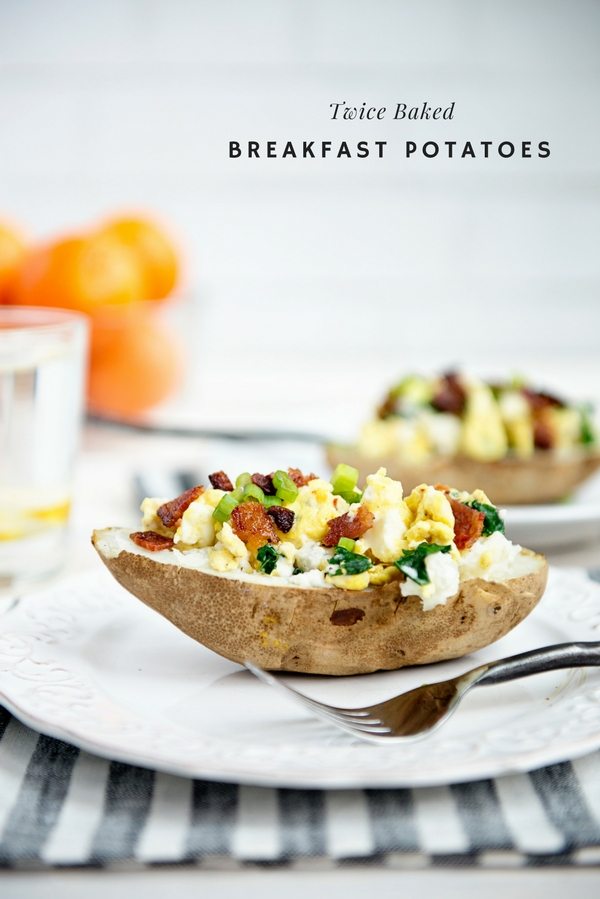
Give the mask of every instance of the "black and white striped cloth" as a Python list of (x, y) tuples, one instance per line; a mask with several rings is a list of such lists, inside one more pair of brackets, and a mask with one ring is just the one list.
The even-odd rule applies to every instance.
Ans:
[(532, 772), (465, 784), (419, 789), (313, 790), (262, 788), (186, 779), (95, 757), (61, 741), (38, 735), (0, 708), (0, 863), (3, 867), (124, 866), (183, 863), (222, 868), (264, 864), (319, 868), (360, 861), (409, 868), (448, 864), (504, 867), (546, 864), (600, 865), (600, 752)]

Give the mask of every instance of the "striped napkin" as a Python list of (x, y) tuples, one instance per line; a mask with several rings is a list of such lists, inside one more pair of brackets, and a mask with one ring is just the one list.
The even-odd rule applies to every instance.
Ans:
[(0, 866), (14, 868), (69, 866), (131, 866), (186, 863), (223, 868), (262, 864), (321, 868), (359, 861), (410, 868), (444, 864), (499, 867), (551, 864), (600, 865), (600, 752), (532, 772), (476, 782), (433, 788), (324, 791), (251, 787), (181, 778), (95, 757), (65, 743), (33, 732), (0, 708)]

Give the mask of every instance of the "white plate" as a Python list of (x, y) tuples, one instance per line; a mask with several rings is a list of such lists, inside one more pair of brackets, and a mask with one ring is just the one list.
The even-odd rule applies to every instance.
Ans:
[(504, 515), (507, 535), (513, 541), (537, 550), (548, 550), (577, 545), (600, 539), (600, 477), (596, 476), (572, 496), (569, 500), (562, 503), (539, 505), (513, 506), (507, 508)]
[[(472, 780), (535, 767), (584, 754), (600, 746), (600, 670), (590, 669), (547, 673), (500, 686), (475, 689), (449, 723), (428, 739), (405, 746), (365, 744), (312, 718), (291, 700), (258, 682), (248, 672), (201, 647), (117, 586), (105, 571), (93, 571), (26, 598), (0, 619), (0, 700), (27, 725), (106, 757), (188, 776), (253, 784), (327, 788), (431, 785)], [(538, 646), (569, 640), (600, 638), (600, 587), (578, 572), (552, 571), (547, 595), (528, 620), (497, 644), (468, 658), (423, 668), (344, 678), (289, 676), (301, 689), (339, 705), (366, 704), (410, 688), (422, 682), (441, 679), (491, 659)]]

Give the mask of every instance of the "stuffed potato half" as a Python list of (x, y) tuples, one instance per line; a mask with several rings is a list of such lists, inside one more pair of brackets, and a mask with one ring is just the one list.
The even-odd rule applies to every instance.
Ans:
[(426, 482), (442, 481), (468, 491), (480, 488), (502, 505), (534, 504), (558, 501), (567, 496), (600, 467), (600, 437), (589, 405), (569, 403), (547, 392), (536, 390), (522, 382), (490, 383), (458, 373), (448, 373), (439, 377), (407, 376), (390, 389), (379, 406), (375, 417), (363, 426), (356, 444), (351, 446), (330, 445), (325, 448), (328, 461), (333, 468), (341, 461), (351, 462), (364, 476), (377, 465), (385, 466), (391, 476), (400, 479), (407, 488)]
[(364, 492), (357, 487), (358, 472), (342, 464), (330, 482), (296, 471), (240, 476), (235, 487), (222, 471), (211, 475), (212, 488), (197, 487), (172, 500), (149, 498), (142, 503), (144, 531), (132, 533), (126, 528), (95, 530), (92, 542), (106, 566), (121, 585), (199, 643), (236, 662), (252, 661), (263, 668), (321, 674), (346, 675), (427, 663), (459, 657), (496, 641), (525, 618), (543, 595), (547, 573), (546, 559), (506, 540), (500, 515), (481, 490), (469, 495), (445, 487), (422, 484), (405, 498), (401, 486), (382, 469), (368, 477)]
[(547, 567), (542, 557), (527, 553), (528, 572), (499, 584), (474, 578), (463, 583), (459, 593), (444, 604), (424, 613), (419, 597), (402, 597), (397, 581), (356, 593), (337, 588), (328, 589), (265, 584), (182, 566), (151, 557), (142, 550), (131, 551), (122, 547), (128, 531), (108, 529), (94, 532), (94, 544), (106, 566), (122, 586), (199, 643), (235, 662), (251, 661), (265, 669), (334, 675), (351, 675), (445, 660), (462, 656), (495, 642), (521, 622), (535, 607), (545, 588)]

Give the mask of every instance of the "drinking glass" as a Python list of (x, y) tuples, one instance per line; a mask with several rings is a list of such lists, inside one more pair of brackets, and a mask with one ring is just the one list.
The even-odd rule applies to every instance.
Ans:
[(57, 570), (65, 560), (66, 534), (71, 503), (72, 477), (81, 428), (87, 351), (87, 322), (84, 316), (62, 310), (24, 307), (0, 307), (0, 586), (5, 588), (47, 575)]

